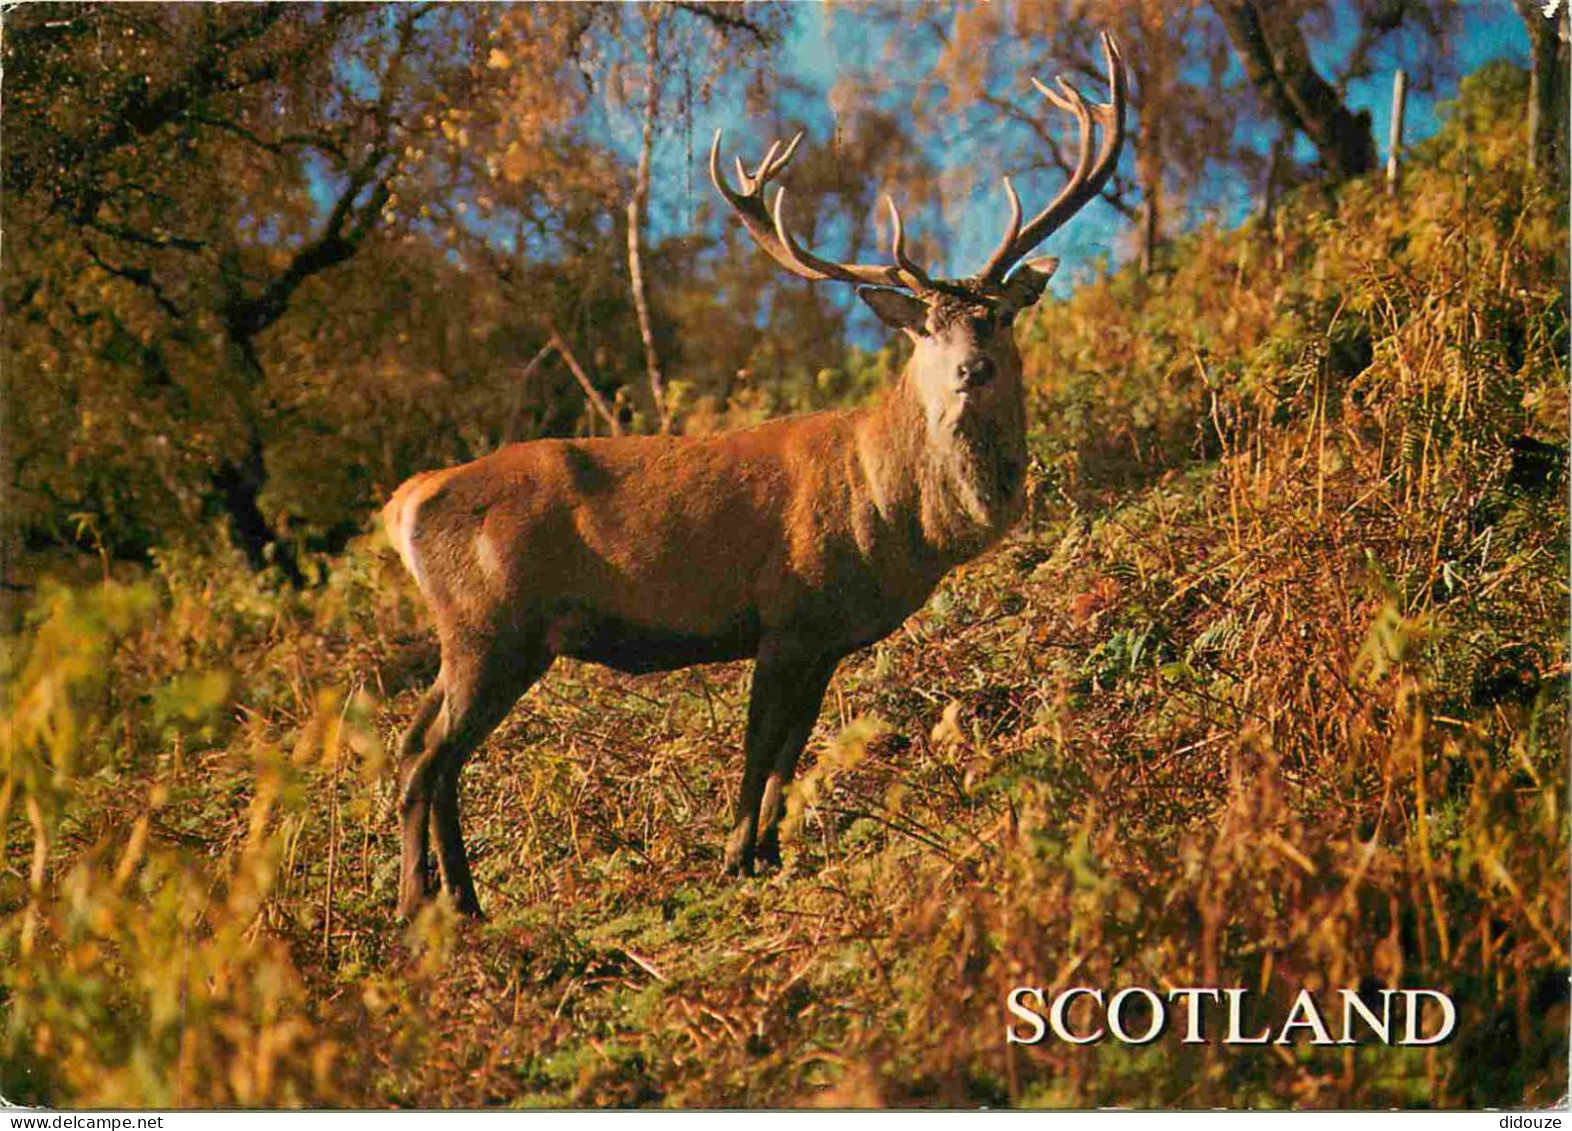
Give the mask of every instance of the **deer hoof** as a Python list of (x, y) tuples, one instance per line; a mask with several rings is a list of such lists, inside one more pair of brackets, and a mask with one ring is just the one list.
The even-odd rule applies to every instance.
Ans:
[(756, 860), (758, 864), (777, 869), (781, 867), (781, 853), (778, 835), (773, 830), (761, 838), (756, 850)]
[(723, 876), (730, 877), (748, 877), (754, 875), (754, 853), (728, 848), (723, 866)]

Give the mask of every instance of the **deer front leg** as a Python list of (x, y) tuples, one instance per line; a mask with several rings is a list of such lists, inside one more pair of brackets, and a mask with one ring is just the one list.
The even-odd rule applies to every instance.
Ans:
[(820, 657), (787, 656), (769, 651), (761, 653), (755, 668), (750, 699), (744, 773), (725, 857), (725, 871), (729, 874), (751, 875), (758, 858), (770, 863), (779, 863), (778, 829), (784, 788), (790, 781), (801, 752), (811, 732), (837, 660)]
[(759, 816), (756, 855), (758, 861), (778, 867), (781, 862), (779, 837), (781, 820), (784, 814), (784, 792), (793, 779), (798, 761), (818, 718), (825, 693), (838, 663), (838, 657), (824, 661), (805, 676), (799, 687), (803, 709), (777, 752), (771, 771), (765, 782)]

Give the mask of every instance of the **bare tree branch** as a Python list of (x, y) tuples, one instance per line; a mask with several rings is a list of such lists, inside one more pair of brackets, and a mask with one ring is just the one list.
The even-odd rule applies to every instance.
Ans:
[(549, 341), (535, 355), (514, 380), (515, 395), (513, 407), (504, 430), (503, 444), (513, 443), (516, 434), (518, 418), (522, 410), (524, 389), (530, 379), (540, 367), (557, 348), (555, 341)]
[(622, 436), (622, 427), (615, 414), (589, 378), (553, 322), (548, 322), (551, 339), (550, 344), (561, 356), (598, 416), (606, 422), (613, 436)]
[(199, 113), (187, 113), (182, 117), (194, 123), (231, 133), (267, 152), (277, 155), (282, 155), (291, 149), (313, 149), (348, 163), (349, 157), (337, 141), (320, 135), (290, 134), (273, 141), (264, 138), (248, 128), (230, 120)]
[(122, 225), (94, 219), (86, 220), (86, 226), (112, 238), (156, 249), (173, 249), (191, 252), (201, 251), (209, 245), (204, 241), (184, 237), (151, 235)]
[(390, 194), (385, 179), (377, 180), (358, 209), (354, 202), (363, 195), (388, 155), (382, 151), (374, 151), (367, 162), (353, 175), (335, 203), (321, 234), (297, 252), (283, 271), (257, 295), (249, 297), (236, 296), (225, 304), (224, 317), (226, 325), (237, 338), (250, 339), (269, 327), (283, 315), (293, 294), (306, 279), (350, 258), (368, 235)]
[(123, 267), (117, 266), (103, 259), (89, 240), (84, 236), (81, 244), (95, 264), (108, 273), (128, 281), (147, 291), (161, 309), (172, 318), (185, 318), (185, 312), (171, 300), (151, 272), (144, 268)]
[(432, 8), (428, 4), (409, 10), (399, 25), (397, 43), (385, 74), (381, 78), (379, 95), (373, 115), (384, 138), (349, 175), (348, 181), (335, 203), (320, 235), (298, 251), (282, 272), (255, 297), (233, 296), (224, 306), (225, 325), (237, 340), (248, 342), (282, 317), (294, 292), (307, 279), (353, 256), (375, 225), (391, 194), (387, 180), (391, 152), (390, 115), (396, 80), (412, 45), (416, 25)]
[(738, 13), (747, 10), (739, 5), (725, 5), (699, 2), (695, 0), (677, 0), (673, 7), (704, 19), (725, 32), (739, 32), (747, 34), (761, 47), (768, 48), (774, 44), (775, 38), (769, 31)]

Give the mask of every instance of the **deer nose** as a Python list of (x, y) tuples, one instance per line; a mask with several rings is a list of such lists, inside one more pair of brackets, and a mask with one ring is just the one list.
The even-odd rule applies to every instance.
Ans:
[(995, 369), (992, 359), (986, 356), (981, 356), (966, 360), (957, 368), (961, 387), (968, 390), (985, 386), (993, 380)]

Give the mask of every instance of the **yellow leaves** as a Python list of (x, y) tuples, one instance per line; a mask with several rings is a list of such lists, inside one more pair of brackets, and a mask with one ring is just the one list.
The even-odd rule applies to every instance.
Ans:
[(810, 771), (799, 778), (788, 795), (785, 817), (781, 826), (782, 835), (791, 839), (799, 830), (807, 810), (828, 795), (838, 777), (853, 770), (866, 759), (870, 743), (888, 731), (888, 725), (878, 718), (861, 717), (856, 719), (833, 739)]
[(1391, 670), (1402, 663), (1417, 642), (1422, 641), (1426, 634), (1426, 625), (1422, 618), (1409, 619), (1403, 616), (1393, 601), (1388, 600), (1376, 615), (1353, 663), (1353, 675), (1365, 677), (1368, 686), (1373, 687)]
[(48, 595), (42, 605), (48, 612), (18, 683), (9, 689), (13, 710), (0, 732), (0, 747), (7, 784), (19, 778), (22, 789), (42, 787), (46, 763), (56, 778), (70, 774), (84, 734), (90, 733), (98, 724), (92, 707), (101, 699), (105, 665), (116, 638), (128, 632), (153, 605), (153, 593), (147, 586), (125, 586), (109, 582), (86, 591), (61, 590)]
[(950, 40), (940, 65), (948, 70), (952, 88), (951, 105), (958, 106), (975, 98), (976, 92), (982, 89), (987, 79), (987, 63), (996, 51), (995, 42), (1003, 29), (997, 10), (991, 4), (972, 8), (962, 8), (955, 13)]
[(86, 1107), (285, 1106), (331, 1103), (338, 1093), (342, 1043), (317, 1026), (305, 1009), (305, 987), (286, 947), (266, 930), (259, 930), (257, 894), (248, 875), (250, 849), (212, 868), (159, 846), (152, 812), (168, 799), (155, 790), (120, 848), (108, 843), (82, 859), (39, 911), (40, 941), (51, 961), (0, 966), (23, 1055), (58, 1054), (60, 1094)]
[[(372, 786), (381, 779), (385, 764), (385, 750), (376, 727), (376, 700), (362, 691), (346, 696), (341, 689), (331, 688), (318, 693), (314, 713), (301, 731), (290, 759), (295, 767), (315, 767), (335, 781), (342, 769), (356, 769), (362, 782)], [(370, 805), (369, 796), (361, 794), (349, 803), (353, 815), (365, 819)]]
[(161, 723), (178, 721), (199, 726), (211, 723), (227, 703), (231, 687), (231, 679), (228, 673), (214, 670), (182, 672), (154, 692), (154, 708), (155, 720)]
[(962, 708), (960, 701), (951, 700), (944, 710), (940, 720), (932, 729), (930, 737), (934, 746), (942, 746), (965, 741), (965, 736), (959, 725), (959, 719)]
[(145, 813), (136, 820), (121, 859), (115, 870), (113, 882), (114, 889), (118, 891), (123, 888), (143, 859), (149, 830), (149, 816)]
[(507, 69), (512, 65), (512, 61), (508, 54), (499, 48), (493, 47), (488, 54), (487, 67), (496, 70)]
[(389, 992), (386, 982), (381, 979), (372, 979), (367, 981), (362, 990), (361, 1000), (368, 1013), (375, 1017), (381, 1017), (390, 1011), (396, 1004), (395, 996)]
[(457, 938), (461, 919), (451, 900), (443, 898), (429, 902), (416, 915), (405, 931), (405, 942), (418, 961), (418, 968), (424, 977), (434, 977), (442, 973), (449, 965)]

